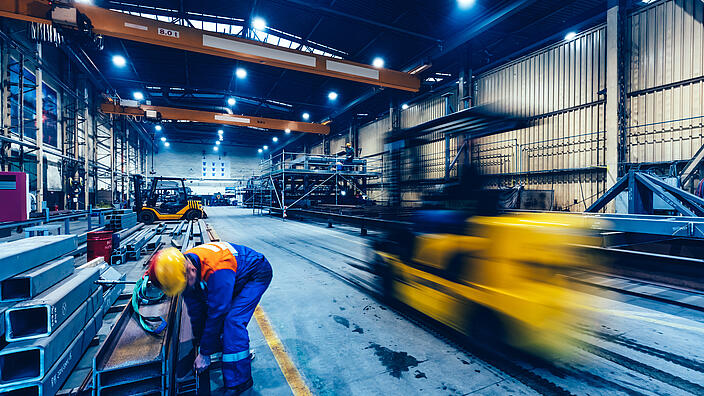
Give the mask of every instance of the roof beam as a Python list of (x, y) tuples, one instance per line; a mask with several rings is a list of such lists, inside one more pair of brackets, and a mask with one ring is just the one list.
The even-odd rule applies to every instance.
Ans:
[[(85, 4), (74, 4), (76, 8), (91, 21), (94, 33), (118, 38), (238, 60), (359, 82), (373, 85), (415, 92), (420, 89), (420, 79), (408, 73), (386, 69), (377, 69), (372, 66), (284, 48), (269, 44), (213, 32), (207, 32), (197, 29), (130, 15)], [(51, 8), (46, 0), (18, 0), (0, 3), (0, 16), (33, 21), (48, 24), (53, 22), (45, 17)]]
[(140, 105), (137, 107), (123, 106), (112, 101), (107, 101), (101, 104), (100, 109), (103, 113), (139, 117), (147, 117), (147, 111), (154, 111), (160, 114), (161, 119), (178, 120), (216, 124), (230, 125), (277, 130), (284, 130), (288, 129), (299, 132), (319, 134), (329, 134), (331, 128), (327, 125), (312, 123), (239, 115), (169, 107), (162, 106)]

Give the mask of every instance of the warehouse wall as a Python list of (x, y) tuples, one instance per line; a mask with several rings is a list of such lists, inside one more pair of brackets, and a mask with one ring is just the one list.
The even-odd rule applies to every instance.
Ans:
[(605, 109), (604, 96), (597, 93), (605, 88), (606, 49), (605, 44), (606, 29), (602, 26), (580, 35), (572, 41), (558, 43), (476, 77), (475, 105), (486, 106), (495, 111), (530, 119), (533, 126), (479, 139), (472, 143), (472, 158), (484, 174), (492, 175), (493, 186), (509, 186), (522, 183), (528, 189), (555, 189), (555, 207), (561, 209), (583, 209), (594, 201), (605, 190), (604, 180), (598, 176), (605, 166)]
[(704, 118), (704, 53), (703, 49), (704, 35), (704, 4), (698, 0), (679, 0), (659, 2), (631, 16), (629, 21), (630, 63), (628, 77), (628, 95), (627, 104), (629, 113), (627, 139), (627, 160), (634, 163), (689, 160), (704, 142), (702, 138), (702, 122)]
[[(225, 193), (225, 187), (242, 187), (253, 174), (259, 174), (261, 157), (255, 154), (251, 148), (244, 148), (221, 145), (220, 155), (212, 153), (212, 146), (178, 143), (172, 142), (168, 148), (161, 146), (154, 157), (154, 166), (155, 176), (180, 177), (188, 179), (188, 184), (193, 190), (195, 194), (208, 195), (218, 192)], [(229, 162), (230, 168), (229, 177), (223, 178), (202, 175), (202, 161), (211, 162)]]
[[(472, 141), (471, 157), (495, 187), (521, 185), (528, 189), (549, 189), (555, 191), (555, 209), (582, 211), (605, 192), (605, 132), (606, 26), (602, 25), (581, 33), (569, 42), (561, 41), (474, 77), (473, 105), (487, 106), (497, 111), (529, 118), (532, 126)], [(664, 164), (665, 169), (672, 161), (688, 161), (703, 144), (704, 97), (704, 3), (698, 0), (658, 1), (629, 15), (626, 24), (626, 141), (625, 154), (627, 165)], [(409, 176), (433, 180), (444, 175), (445, 142), (437, 141), (404, 153), (403, 168)], [(401, 128), (407, 128), (443, 116), (447, 110), (442, 92), (401, 110)], [(359, 140), (363, 156), (383, 157), (383, 141), (390, 128), (388, 116), (359, 127)], [(420, 199), (420, 192), (405, 191), (404, 202), (411, 203)], [(454, 139), (450, 144), (450, 160), (456, 155), (458, 144)], [(450, 96), (451, 111), (457, 111), (457, 97)]]

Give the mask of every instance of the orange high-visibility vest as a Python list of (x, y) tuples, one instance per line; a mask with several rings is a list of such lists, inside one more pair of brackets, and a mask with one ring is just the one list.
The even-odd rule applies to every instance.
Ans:
[(197, 246), (185, 252), (186, 254), (191, 253), (197, 256), (200, 260), (201, 281), (207, 282), (211, 274), (217, 270), (222, 269), (230, 269), (237, 273), (237, 259), (238, 253), (231, 244), (223, 242), (214, 242)]

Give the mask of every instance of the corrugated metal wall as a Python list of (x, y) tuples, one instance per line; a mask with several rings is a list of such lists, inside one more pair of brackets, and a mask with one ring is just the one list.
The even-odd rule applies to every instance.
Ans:
[(629, 91), (627, 105), (629, 113), (627, 137), (627, 161), (634, 163), (689, 160), (704, 142), (702, 138), (702, 123), (704, 119), (704, 83), (703, 79), (704, 63), (703, 43), (704, 39), (704, 4), (699, 0), (662, 1), (633, 14), (628, 22), (630, 38), (630, 66), (628, 76)]
[[(484, 174), (497, 175), (496, 186), (522, 184), (528, 189), (542, 189), (556, 186), (556, 206), (562, 208), (574, 206), (574, 200), (592, 202), (604, 186), (597, 169), (605, 165), (604, 148), (605, 122), (604, 97), (597, 93), (605, 88), (605, 26), (580, 34), (576, 39), (551, 46), (477, 77), (475, 88), (476, 105), (483, 105), (497, 111), (531, 119), (531, 127), (478, 139), (472, 145), (472, 158)], [(573, 174), (565, 176), (566, 170)]]
[(359, 128), (359, 147), (361, 150), (361, 157), (370, 157), (379, 156), (384, 150), (384, 140), (390, 128), (390, 120), (388, 116), (367, 124)]

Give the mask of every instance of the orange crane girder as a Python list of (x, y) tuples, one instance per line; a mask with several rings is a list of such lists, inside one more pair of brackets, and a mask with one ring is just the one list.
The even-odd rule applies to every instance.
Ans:
[[(380, 86), (415, 92), (419, 91), (421, 81), (412, 74), (319, 55), (290, 49), (220, 33), (215, 33), (109, 10), (85, 4), (74, 4), (76, 8), (92, 22), (94, 33), (129, 40), (255, 63)], [(0, 16), (43, 23), (52, 23), (47, 15), (50, 8), (46, 1), (38, 0), (0, 0)]]
[(292, 131), (327, 135), (330, 131), (330, 126), (321, 124), (275, 119), (223, 113), (167, 107), (163, 106), (141, 105), (138, 107), (126, 107), (109, 101), (101, 104), (100, 109), (103, 113), (110, 114), (135, 116), (136, 117), (146, 117), (146, 111), (156, 111), (161, 115), (161, 119), (174, 120), (181, 120), (206, 123), (231, 125), (249, 127), (278, 130), (284, 130), (289, 129)]

